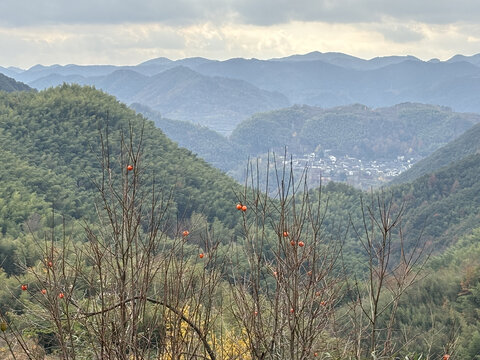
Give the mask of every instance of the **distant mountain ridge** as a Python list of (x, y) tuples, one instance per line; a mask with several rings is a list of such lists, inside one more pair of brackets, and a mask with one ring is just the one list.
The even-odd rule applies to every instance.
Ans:
[(265, 60), (236, 58), (223, 61), (212, 60), (198, 57), (175, 60), (164, 58), (151, 59), (135, 66), (91, 65), (58, 65), (46, 66), (38, 65), (26, 70), (0, 68), (0, 72), (6, 73), (38, 89), (42, 89), (66, 83), (78, 83), (84, 85), (91, 85), (110, 93), (126, 103), (140, 103), (160, 112), (164, 116), (192, 122), (228, 134), (241, 121), (256, 113), (284, 108), (296, 103), (326, 108), (359, 103), (373, 108), (386, 107), (405, 102), (426, 103), (451, 107), (454, 111), (467, 112), (480, 112), (480, 54), (469, 56), (457, 55), (446, 61), (435, 60), (423, 61), (413, 56), (392, 56), (378, 57), (367, 60), (341, 53), (312, 52), (307, 54)]
[(242, 80), (205, 76), (185, 66), (175, 66), (155, 75), (149, 76), (127, 68), (121, 68), (102, 76), (93, 76), (75, 75), (66, 70), (62, 76), (56, 73), (38, 79), (31, 82), (32, 86), (42, 89), (67, 83), (76, 83), (82, 85), (92, 85), (108, 93), (115, 95), (119, 100), (128, 104), (133, 103), (140, 103), (160, 112), (164, 116), (180, 120), (188, 121), (212, 128), (221, 133), (230, 133), (239, 122), (255, 113), (288, 106), (289, 102), (285, 96), (277, 92), (262, 90)]
[(416, 61), (422, 61), (414, 56), (406, 55), (408, 56), (395, 56), (377, 57), (367, 60), (337, 52), (331, 52), (323, 53), (316, 51), (301, 55), (293, 55), (286, 57), (271, 60), (284, 61), (321, 61), (346, 68), (350, 68), (358, 70), (371, 70), (394, 64), (409, 60)]
[[(430, 63), (407, 59), (401, 62), (386, 65), (369, 70), (360, 70), (351, 67), (347, 68), (320, 60), (300, 61), (279, 61), (269, 62), (257, 60), (234, 59), (223, 62), (206, 63), (198, 67), (197, 71), (212, 76), (231, 77), (247, 81), (262, 89), (279, 91), (287, 96), (292, 103), (324, 107), (329, 107), (359, 103), (372, 107), (383, 107), (405, 102), (417, 102), (448, 106), (457, 111), (480, 111), (478, 90), (480, 90), (480, 81), (475, 81), (466, 88), (456, 85), (473, 79), (480, 79), (480, 67), (466, 62), (446, 63), (448, 62)], [(455, 89), (445, 96), (443, 91), (455, 85)]]

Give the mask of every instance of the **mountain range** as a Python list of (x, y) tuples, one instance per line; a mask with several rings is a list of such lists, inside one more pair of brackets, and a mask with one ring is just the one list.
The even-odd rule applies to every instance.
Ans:
[(238, 123), (256, 113), (288, 107), (294, 104), (303, 104), (320, 107), (330, 107), (360, 103), (372, 108), (390, 106), (405, 102), (426, 103), (451, 107), (454, 111), (480, 112), (480, 55), (466, 56), (458, 55), (446, 61), (437, 60), (423, 61), (412, 56), (396, 56), (382, 57), (366, 60), (340, 53), (314, 53), (267, 60), (237, 58), (221, 61), (198, 58), (190, 58), (173, 61), (165, 58), (153, 59), (135, 66), (94, 65), (90, 66), (70, 65), (35, 66), (27, 70), (12, 68), (0, 68), (0, 72), (37, 89), (42, 89), (65, 83), (75, 83), (94, 86), (114, 95), (126, 104), (139, 103), (161, 113), (164, 117), (191, 122), (209, 127), (224, 134), (229, 134)]

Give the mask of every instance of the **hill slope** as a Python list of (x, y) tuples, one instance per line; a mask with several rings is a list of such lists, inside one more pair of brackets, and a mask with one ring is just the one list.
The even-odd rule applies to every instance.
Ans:
[(437, 171), (441, 168), (451, 163), (459, 161), (468, 156), (480, 152), (480, 125), (477, 124), (453, 141), (442, 147), (426, 158), (418, 162), (410, 169), (406, 171), (392, 181), (392, 184), (405, 183), (413, 180), (425, 174)]
[[(197, 212), (205, 214), (209, 220), (218, 220), (226, 227), (235, 227), (237, 211), (233, 210), (235, 183), (184, 149), (179, 148), (149, 122), (117, 102), (114, 98), (91, 88), (66, 85), (36, 93), (0, 93), (0, 153), (3, 163), (0, 169), (0, 225), (2, 232), (0, 255), (2, 266), (9, 274), (14, 274), (12, 254), (26, 258), (25, 265), (34, 267), (35, 263), (28, 261), (34, 249), (34, 241), (24, 242), (26, 229), (35, 229), (52, 206), (69, 219), (89, 220), (94, 216), (91, 179), (99, 174), (100, 167), (97, 156), (100, 150), (99, 137), (108, 124), (109, 144), (112, 160), (110, 168), (115, 176), (120, 176), (125, 170), (125, 161), (121, 161), (119, 149), (122, 133), (134, 132), (133, 143), (137, 144), (139, 131), (144, 127), (144, 138), (142, 163), (135, 171), (142, 171), (146, 181), (144, 189), (150, 189), (150, 180), (154, 175), (158, 186), (164, 188), (167, 193), (174, 187), (171, 205), (175, 213), (187, 217)], [(480, 154), (473, 154), (433, 174), (424, 176), (411, 183), (392, 188), (395, 200), (407, 202), (404, 224), (407, 244), (414, 242), (424, 226), (423, 236), (439, 251), (455, 242), (458, 237), (469, 232), (480, 224), (480, 206), (478, 174), (480, 170)], [(479, 344), (478, 337), (467, 336), (478, 328), (478, 259), (480, 234), (478, 230), (471, 238), (467, 238), (431, 266), (434, 271), (439, 269), (439, 261), (452, 268), (442, 270), (458, 276), (445, 279), (436, 277), (423, 284), (422, 292), (403, 298), (408, 303), (398, 308), (403, 330), (418, 325), (423, 333), (435, 330), (435, 340), (451, 332), (428, 326), (431, 318), (447, 326), (451, 323), (446, 315), (464, 316), (461, 323), (462, 331), (456, 330), (463, 347), (459, 352), (463, 358), (470, 358), (477, 353), (470, 348)], [(342, 238), (350, 220), (361, 227), (361, 214), (358, 208), (361, 192), (350, 187), (331, 183), (327, 185), (323, 194), (328, 198), (334, 217), (329, 213), (323, 218), (325, 231), (321, 236)], [(361, 262), (359, 243), (351, 240), (351, 232), (345, 235), (344, 257), (358, 266)], [(10, 289), (16, 289), (18, 297), (25, 277), (12, 277), (7, 290), (2, 291), (2, 299), (11, 299)], [(434, 345), (435, 351), (440, 351), (447, 340), (442, 337)], [(413, 350), (424, 353), (425, 345), (412, 343)], [(43, 288), (31, 283), (29, 290), (33, 294)], [(43, 258), (37, 258), (38, 269), (44, 269)], [(304, 270), (306, 284), (314, 278)], [(280, 235), (274, 232), (265, 235), (276, 240)], [(9, 308), (15, 301), (2, 301)], [(81, 287), (79, 298), (86, 295)], [(329, 306), (335, 307), (344, 305), (340, 302)], [(459, 290), (465, 292), (460, 300)], [(305, 115), (312, 109), (304, 108)], [(24, 302), (29, 293), (23, 293)], [(224, 286), (230, 292), (232, 287)], [(5, 273), (2, 278), (6, 284)]]
[(158, 112), (138, 103), (133, 103), (130, 107), (147, 118), (154, 121), (155, 125), (160, 129), (172, 140), (180, 146), (188, 149), (215, 167), (225, 172), (243, 165), (247, 159), (247, 155), (242, 148), (225, 137), (214, 131), (204, 126), (185, 121), (169, 119), (164, 117)]
[(15, 81), (13, 78), (10, 78), (0, 73), (0, 91), (12, 92), (13, 91), (27, 91), (32, 90), (29, 86), (23, 83)]
[(472, 154), (441, 169), (421, 177), (410, 183), (394, 186), (391, 189), (398, 201), (405, 201), (407, 208), (405, 216), (405, 232), (411, 240), (421, 236), (435, 246), (436, 252), (456, 242), (460, 236), (467, 234), (473, 229), (480, 226), (480, 183), (477, 178), (480, 171), (480, 154)]
[[(233, 190), (237, 185), (230, 179), (185, 149), (180, 148), (166, 137), (152, 122), (146, 121), (124, 105), (120, 104), (112, 97), (92, 88), (66, 85), (37, 93), (0, 93), (0, 150), (8, 161), (1, 171), (1, 179), (5, 189), (13, 188), (6, 185), (21, 182), (26, 193), (19, 194), (26, 199), (33, 194), (68, 217), (76, 219), (94, 217), (92, 196), (94, 188), (92, 180), (101, 174), (98, 157), (100, 153), (100, 133), (105, 132), (108, 124), (109, 139), (113, 161), (112, 169), (120, 175), (124, 166), (117, 163), (122, 132), (128, 134), (130, 126), (135, 135), (134, 141), (138, 141), (138, 137), (144, 124), (142, 167), (147, 187), (155, 177), (157, 188), (169, 192), (174, 188), (171, 210), (188, 219), (192, 212), (202, 212), (211, 220), (217, 218), (227, 226), (233, 226), (236, 222), (234, 214), (229, 210), (236, 200)], [(19, 226), (33, 214), (26, 214), (13, 221)]]

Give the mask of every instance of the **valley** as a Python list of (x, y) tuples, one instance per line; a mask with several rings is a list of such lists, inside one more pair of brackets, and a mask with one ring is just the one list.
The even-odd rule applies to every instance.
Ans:
[(306, 170), (308, 175), (308, 183), (313, 187), (318, 187), (331, 181), (344, 183), (363, 190), (368, 190), (372, 188), (377, 188), (385, 185), (391, 181), (402, 172), (411, 168), (416, 161), (414, 158), (407, 159), (403, 156), (399, 156), (395, 160), (385, 161), (369, 160), (365, 161), (346, 155), (342, 157), (335, 157), (328, 149), (323, 152), (327, 155), (319, 158), (315, 153), (306, 154), (299, 156), (292, 154), (291, 158), (285, 160), (283, 156), (279, 156), (279, 160), (283, 160), (288, 165), (291, 163), (295, 172), (300, 173)]

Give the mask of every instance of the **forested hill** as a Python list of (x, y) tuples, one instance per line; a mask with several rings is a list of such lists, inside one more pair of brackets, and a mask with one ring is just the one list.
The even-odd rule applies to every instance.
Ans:
[(480, 152), (480, 124), (477, 124), (453, 141), (442, 147), (426, 158), (418, 162), (410, 169), (401, 174), (390, 183), (395, 184), (408, 182), (420, 177), (423, 175), (437, 171), (441, 168), (455, 161), (459, 161), (468, 156)]
[(440, 251), (444, 248), (456, 242), (460, 236), (467, 234), (473, 229), (480, 226), (480, 183), (477, 178), (480, 173), (480, 154), (472, 154), (441, 169), (423, 176), (410, 183), (394, 186), (390, 188), (398, 202), (405, 201), (406, 211), (404, 219), (405, 233), (412, 240), (420, 236), (434, 245), (435, 252)]
[[(216, 217), (227, 227), (235, 226), (237, 214), (231, 210), (237, 199), (233, 191), (239, 187), (234, 181), (195, 156), (189, 151), (178, 147), (150, 122), (118, 102), (112, 97), (89, 87), (65, 86), (36, 93), (30, 92), (0, 93), (0, 150), (4, 164), (0, 169), (1, 189), (1, 226), (4, 234), (17, 234), (21, 226), (34, 214), (45, 215), (53, 206), (58, 212), (74, 219), (93, 217), (93, 191), (92, 177), (100, 175), (100, 133), (106, 131), (107, 123), (113, 158), (117, 157), (121, 132), (128, 132), (130, 121), (136, 137), (139, 133), (141, 125), (145, 124), (142, 164), (145, 179), (155, 179), (157, 186), (168, 192), (174, 188), (172, 209), (181, 216), (187, 218), (195, 212), (204, 213), (212, 222)], [(409, 209), (405, 219), (407, 227), (417, 231), (428, 217), (428, 226), (424, 234), (430, 238), (441, 237), (446, 241), (449, 231), (459, 233), (475, 224), (476, 209), (480, 208), (475, 202), (479, 190), (477, 176), (480, 171), (480, 155), (473, 155), (431, 175), (427, 175), (409, 184), (392, 188), (397, 198), (407, 200)], [(121, 172), (120, 165), (115, 160), (113, 170)]]
[(0, 73), (0, 91), (12, 92), (13, 91), (24, 91), (33, 90), (29, 86), (23, 83), (17, 81)]
[(424, 157), (449, 142), (480, 121), (480, 115), (457, 113), (446, 107), (413, 103), (405, 103), (386, 108), (372, 109), (360, 104), (326, 109), (307, 106), (298, 106), (256, 115), (238, 125), (231, 135), (231, 141), (240, 144), (248, 154), (259, 154), (288, 146), (290, 152), (297, 153), (321, 152), (327, 149), (338, 155), (348, 155), (363, 159), (394, 159), (399, 155)]
[(131, 125), (135, 144), (139, 141), (142, 124), (144, 124), (142, 167), (143, 178), (151, 182), (154, 178), (158, 189), (163, 188), (167, 194), (174, 190), (170, 209), (181, 217), (187, 218), (194, 212), (205, 214), (212, 222), (216, 217), (228, 228), (235, 224), (235, 214), (230, 211), (236, 200), (234, 193), (236, 183), (185, 149), (178, 147), (150, 122), (118, 102), (115, 98), (89, 87), (65, 86), (36, 93), (34, 92), (0, 93), (0, 149), (3, 165), (0, 169), (0, 177), (2, 184), (0, 198), (1, 227), (4, 234), (16, 235), (21, 227), (33, 218), (42, 217), (53, 209), (69, 218), (88, 220), (94, 216), (93, 198), (95, 193), (92, 179), (98, 178), (101, 173), (99, 157), (101, 153), (100, 134), (106, 135), (107, 127), (114, 174), (121, 176), (124, 164), (119, 164), (120, 139), (123, 132), (127, 137)]
[[(399, 156), (404, 156), (405, 162), (411, 158), (427, 156), (443, 145), (459, 136), (480, 120), (480, 115), (454, 112), (444, 107), (424, 104), (404, 103), (392, 107), (377, 109), (370, 109), (360, 104), (327, 109), (307, 106), (296, 106), (266, 113), (260, 113), (240, 123), (229, 139), (206, 127), (183, 121), (166, 118), (156, 111), (144, 105), (132, 104), (132, 108), (152, 120), (171, 139), (196, 154), (242, 183), (244, 178), (247, 159), (266, 157), (267, 152), (283, 153), (286, 145), (289, 153), (299, 156), (313, 152), (320, 158), (329, 155), (348, 155), (364, 160), (377, 161), (381, 157), (388, 161), (397, 161)], [(435, 171), (438, 167), (433, 167), (420, 174)], [(408, 178), (413, 181), (417, 176)]]
[[(248, 155), (243, 151), (242, 146), (233, 142), (228, 138), (205, 126), (181, 120), (175, 120), (164, 117), (158, 112), (144, 105), (133, 103), (130, 107), (147, 118), (154, 121), (155, 125), (163, 131), (166, 135), (180, 146), (188, 149), (202, 158), (210, 164), (219, 169), (226, 172), (239, 167), (245, 168)], [(242, 182), (242, 179), (236, 179)]]

